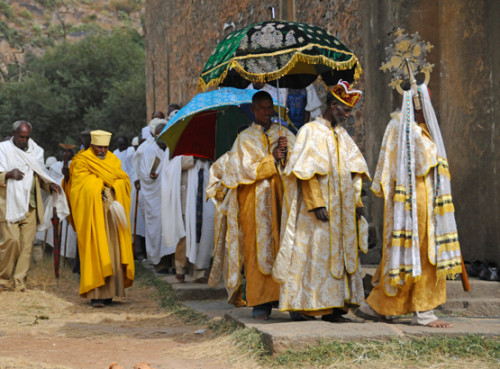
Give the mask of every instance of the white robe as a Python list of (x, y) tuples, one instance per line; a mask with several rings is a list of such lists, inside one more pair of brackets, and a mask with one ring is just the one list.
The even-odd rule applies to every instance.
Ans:
[(132, 180), (135, 175), (134, 167), (132, 163), (132, 159), (135, 153), (135, 149), (131, 146), (125, 150), (121, 151), (117, 149), (112, 152), (120, 159), (122, 165), (122, 169), (128, 174), (131, 181), (132, 183)]
[[(194, 167), (188, 170), (188, 184), (186, 200), (186, 209), (185, 213), (186, 223), (186, 254), (190, 262), (196, 265), (197, 269), (205, 269), (209, 268), (213, 250), (214, 232), (214, 227), (215, 207), (213, 201), (205, 201), (205, 192), (208, 181), (210, 165), (209, 162), (197, 160)], [(196, 211), (198, 183), (199, 185), (198, 172), (203, 167), (204, 169), (202, 197), (203, 205), (202, 222), (200, 242), (197, 242), (196, 231)]]
[[(77, 234), (66, 218), (60, 221), (61, 226), (60, 241), (61, 250), (59, 255), (70, 258), (75, 258), (77, 250)], [(62, 171), (63, 165), (63, 161), (58, 161), (49, 166), (48, 173), (57, 184), (61, 184), (64, 177)], [(53, 229), (49, 229), (44, 231), (38, 231), (36, 234), (36, 240), (42, 241), (47, 244), (53, 247), (54, 244), (53, 239)], [(42, 193), (45, 203), (46, 199), (45, 193)]]
[[(165, 152), (161, 150), (154, 140), (145, 141), (141, 146), (146, 145), (141, 151), (140, 158), (137, 169), (141, 185), (141, 190), (144, 201), (144, 210), (146, 250), (148, 262), (155, 265), (159, 263), (162, 257), (171, 254), (175, 252), (175, 247), (167, 247), (162, 237), (161, 222), (161, 175), (163, 168), (169, 159), (168, 147)], [(160, 158), (161, 162), (155, 172), (160, 175), (155, 179), (150, 178), (150, 173), (156, 158)]]
[[(22, 180), (17, 180), (11, 179), (7, 180), (6, 215), (6, 222), (13, 223), (24, 219), (29, 209), (32, 184), (35, 172), (45, 183), (56, 183), (46, 172), (43, 165), (43, 149), (39, 146), (30, 138), (28, 142), (27, 150), (24, 151), (16, 147), (12, 140), (0, 142), (0, 172), (7, 172), (16, 168), (23, 172), (24, 176)], [(43, 230), (51, 228), (52, 208), (56, 207), (59, 218), (64, 220), (69, 214), (69, 210), (64, 192), (60, 195), (56, 193), (55, 195), (49, 194), (45, 203), (45, 211), (43, 222), (38, 225), (38, 230)]]
[[(164, 238), (169, 247), (176, 247), (179, 241), (186, 236), (186, 255), (190, 262), (194, 264), (199, 269), (207, 269), (210, 265), (210, 261), (213, 250), (214, 224), (215, 207), (212, 201), (205, 201), (205, 191), (208, 181), (210, 165), (208, 162), (204, 162), (197, 160), (193, 168), (188, 170), (188, 183), (186, 198), (185, 222), (182, 217), (183, 212), (181, 202), (181, 175), (182, 173), (181, 156), (177, 156), (171, 160), (165, 168), (164, 172), (164, 179), (162, 183), (162, 226)], [(196, 242), (196, 208), (198, 185), (198, 173), (202, 166), (204, 169), (204, 174), (202, 195), (203, 206), (202, 225), (200, 243)]]

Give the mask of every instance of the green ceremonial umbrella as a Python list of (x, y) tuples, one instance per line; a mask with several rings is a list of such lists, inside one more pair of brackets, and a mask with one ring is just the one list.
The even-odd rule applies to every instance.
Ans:
[(203, 91), (212, 86), (228, 86), (244, 88), (251, 82), (271, 82), (279, 80), (279, 87), (292, 88), (303, 88), (309, 85), (320, 75), (326, 85), (335, 85), (340, 78), (350, 83), (358, 79), (362, 71), (357, 57), (335, 37), (323, 28), (304, 23), (280, 21), (267, 21), (252, 25), (236, 31), (225, 37), (217, 46), (205, 65), (198, 82), (198, 87)]

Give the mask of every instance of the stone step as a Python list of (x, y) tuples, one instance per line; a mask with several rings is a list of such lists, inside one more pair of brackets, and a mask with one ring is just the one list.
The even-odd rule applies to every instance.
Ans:
[(170, 284), (175, 292), (177, 297), (181, 301), (186, 301), (193, 300), (197, 301), (208, 300), (225, 299), (227, 298), (227, 294), (223, 284), (221, 284), (213, 288), (208, 286), (207, 284), (193, 283), (193, 278), (189, 275), (185, 275), (185, 282), (178, 282), (174, 275), (166, 275), (156, 274), (158, 278), (164, 280)]
[(461, 298), (447, 299), (446, 303), (437, 308), (444, 314), (471, 316), (478, 317), (500, 317), (500, 298), (496, 297), (486, 298), (481, 297), (477, 298)]
[(469, 278), (469, 282), (471, 286), (471, 291), (467, 292), (463, 291), (462, 282), (459, 280), (451, 281), (447, 281), (447, 295), (448, 299), (456, 299), (461, 298), (465, 299), (474, 298), (490, 298), (495, 297), (500, 298), (500, 282), (496, 281), (486, 281), (475, 278)]
[[(473, 277), (469, 277), (469, 282), (472, 290), (466, 293), (463, 289), (461, 279), (451, 280), (447, 280), (447, 299), (464, 298), (480, 298), (482, 297), (487, 298), (496, 297), (500, 298), (500, 282), (496, 281), (485, 281)], [(371, 265), (362, 266), (362, 274), (373, 276), (377, 267)]]

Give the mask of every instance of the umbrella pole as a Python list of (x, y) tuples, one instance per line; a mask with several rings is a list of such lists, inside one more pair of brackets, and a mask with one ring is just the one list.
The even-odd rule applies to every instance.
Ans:
[[(283, 134), (282, 130), (281, 113), (280, 98), (280, 94), (279, 79), (276, 80), (277, 92), (277, 96), (278, 110), (279, 128), (279, 135), (282, 136)], [(274, 7), (273, 10), (274, 12)]]
[[(279, 136), (282, 137), (283, 135), (283, 131), (281, 117), (280, 95), (279, 79), (276, 80), (277, 91), (277, 95), (278, 111), (279, 129)], [(281, 158), (281, 163), (284, 167), (285, 165), (283, 158), (282, 160)]]

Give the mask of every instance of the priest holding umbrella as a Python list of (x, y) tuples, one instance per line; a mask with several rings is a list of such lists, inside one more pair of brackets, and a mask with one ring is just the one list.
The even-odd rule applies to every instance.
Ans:
[[(253, 317), (259, 319), (268, 319), (274, 302), (279, 299), (280, 287), (271, 275), (275, 259), (279, 252), (280, 220), (288, 217), (288, 206), (282, 206), (283, 199), (282, 174), (295, 140), (293, 134), (276, 123), (271, 123), (271, 96), (265, 92), (255, 93), (252, 109), (255, 115), (255, 122), (238, 136), (228, 157), (221, 183), (229, 190), (219, 208), (227, 217), (227, 228), (225, 244), (225, 259), (222, 267), (230, 302), (240, 306), (253, 306)], [(357, 57), (328, 32), (322, 28), (307, 24), (272, 20), (255, 24), (229, 34), (219, 44), (207, 62), (199, 80), (200, 90), (216, 85), (244, 88), (252, 82), (266, 82), (283, 88), (305, 88), (321, 76), (326, 85), (334, 85), (341, 79), (352, 82), (358, 79), (361, 69)], [(278, 93), (278, 105), (282, 98)], [(215, 259), (214, 265), (220, 265)], [(243, 237), (239, 237), (240, 229)]]
[[(248, 128), (241, 132), (234, 143), (225, 167), (221, 182), (225, 187), (232, 189), (225, 198), (229, 202), (228, 219), (228, 233), (236, 233), (241, 229), (243, 245), (239, 244), (238, 237), (229, 237), (227, 246), (230, 257), (229, 262), (234, 266), (229, 268), (233, 273), (228, 276), (234, 283), (232, 293), (229, 297), (231, 302), (238, 306), (245, 305), (253, 307), (253, 318), (267, 320), (271, 314), (272, 304), (279, 300), (279, 284), (272, 279), (271, 273), (275, 257), (279, 248), (279, 227), (281, 215), (283, 192), (280, 175), (283, 169), (282, 164), (286, 158), (287, 148), (294, 144), (294, 135), (289, 130), (281, 130), (278, 124), (270, 121), (274, 111), (272, 98), (266, 91), (260, 91), (253, 96), (251, 109), (255, 116), (255, 122)], [(243, 292), (242, 267), (246, 283)]]

